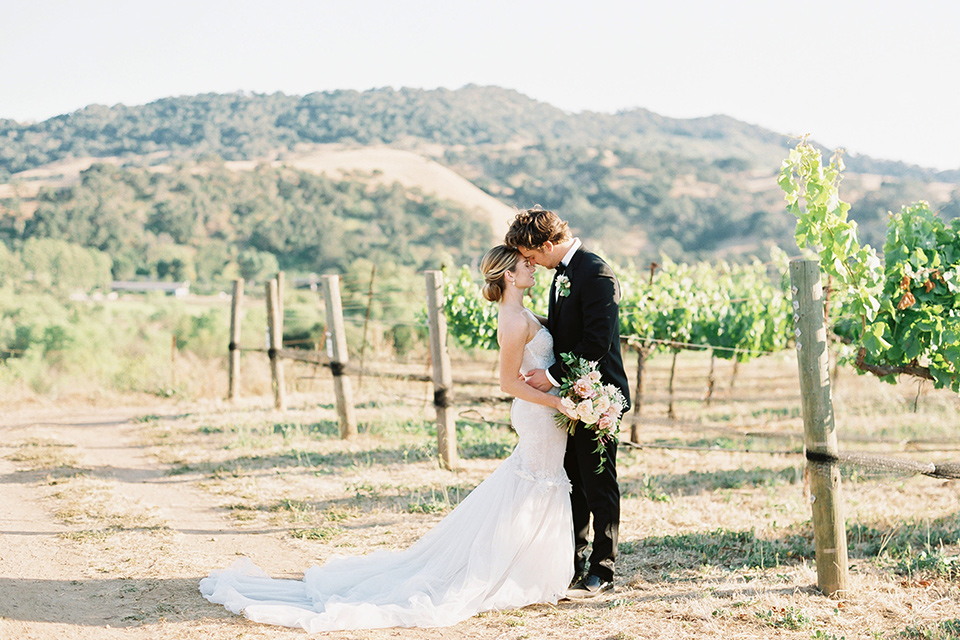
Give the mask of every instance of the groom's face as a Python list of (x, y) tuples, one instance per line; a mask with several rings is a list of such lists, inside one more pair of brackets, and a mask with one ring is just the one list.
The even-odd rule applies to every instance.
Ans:
[(555, 245), (548, 241), (540, 249), (535, 249), (524, 247), (519, 247), (518, 250), (532, 265), (539, 265), (551, 269), (555, 268), (562, 258), (562, 255), (559, 258), (554, 256)]

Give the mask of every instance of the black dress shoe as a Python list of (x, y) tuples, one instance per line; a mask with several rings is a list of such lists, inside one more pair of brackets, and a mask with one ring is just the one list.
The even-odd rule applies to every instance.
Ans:
[(572, 586), (567, 592), (567, 598), (572, 599), (589, 599), (614, 590), (614, 586), (612, 581), (604, 580), (595, 575), (589, 575)]
[(568, 589), (578, 588), (576, 587), (579, 585), (586, 579), (587, 575), (584, 573), (577, 573), (572, 579), (569, 585)]

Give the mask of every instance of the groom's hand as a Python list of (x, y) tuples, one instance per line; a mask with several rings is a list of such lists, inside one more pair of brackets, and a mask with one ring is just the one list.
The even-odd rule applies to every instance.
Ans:
[(553, 389), (553, 385), (547, 377), (543, 369), (536, 369), (529, 371), (526, 377), (526, 383), (531, 386), (543, 392), (548, 392)]

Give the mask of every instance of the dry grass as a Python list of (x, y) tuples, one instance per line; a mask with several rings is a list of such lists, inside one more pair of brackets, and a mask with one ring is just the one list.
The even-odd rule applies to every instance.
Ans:
[[(850, 592), (835, 600), (818, 594), (802, 455), (775, 451), (799, 451), (801, 427), (795, 361), (786, 353), (743, 366), (731, 388), (732, 364), (717, 364), (717, 389), (709, 407), (703, 402), (709, 361), (701, 354), (683, 354), (677, 383), (676, 420), (666, 418), (667, 357), (650, 361), (646, 397), (641, 416), (641, 448), (621, 448), (619, 467), (623, 498), (617, 592), (596, 602), (534, 606), (518, 611), (481, 614), (451, 629), (363, 631), (336, 635), (343, 638), (432, 637), (525, 638), (950, 638), (959, 623), (960, 491), (955, 481), (844, 469), (843, 487), (851, 558)], [(146, 637), (277, 638), (302, 636), (295, 632), (246, 623), (191, 595), (196, 574), (232, 562), (232, 553), (251, 555), (273, 575), (295, 577), (309, 564), (337, 554), (362, 554), (378, 548), (400, 549), (415, 541), (497, 466), (516, 438), (509, 429), (497, 424), (460, 423), (461, 468), (453, 473), (438, 469), (428, 385), (381, 380), (364, 386), (356, 399), (361, 434), (346, 442), (339, 438), (329, 378), (302, 378), (285, 414), (266, 409), (267, 398), (250, 398), (233, 407), (219, 402), (196, 403), (139, 416), (137, 442), (162, 470), (171, 501), (189, 489), (202, 497), (202, 508), (227, 523), (231, 533), (205, 550), (202, 564), (184, 566), (177, 546), (182, 524), (156, 517), (145, 504), (125, 500), (116, 483), (83, 476), (62, 479), (50, 489), (58, 516), (75, 531), (65, 543), (88, 551), (105, 577), (126, 577), (142, 601), (125, 624), (142, 628)], [(915, 411), (916, 384), (893, 387), (842, 370), (834, 392), (841, 448), (880, 450), (927, 460), (955, 459), (957, 398), (923, 388)], [(486, 402), (462, 407), (463, 418), (506, 421), (507, 403)], [(489, 357), (473, 363), (459, 362), (457, 375), (492, 378)], [(457, 389), (464, 396), (498, 395), (489, 388)], [(62, 448), (24, 443), (15, 452)], [(42, 473), (41, 459), (17, 462)], [(146, 595), (159, 579), (163, 598)]]
[(42, 469), (62, 473), (66, 471), (75, 470), (76, 461), (69, 451), (72, 445), (48, 439), (34, 438), (12, 443), (13, 451), (5, 456), (8, 460), (18, 463), (20, 469), (34, 471)]
[[(956, 484), (922, 477), (848, 478), (845, 487), (849, 523), (860, 535), (851, 541), (851, 595), (836, 601), (818, 595), (801, 455), (733, 451), (738, 448), (798, 450), (801, 424), (790, 356), (777, 356), (743, 367), (731, 390), (728, 377), (708, 408), (704, 404), (706, 361), (702, 355), (684, 354), (676, 398), (677, 420), (665, 418), (665, 358), (651, 363), (642, 433), (644, 442), (661, 446), (713, 446), (713, 451), (661, 448), (622, 449), (619, 463), (623, 496), (619, 592), (601, 603), (543, 607), (478, 617), (475, 623), (513, 637), (551, 637), (574, 633), (581, 637), (771, 637), (892, 637), (911, 626), (916, 629), (960, 614), (955, 573), (915, 562), (923, 548), (924, 528), (938, 527), (945, 536), (959, 537)], [(498, 464), (497, 458), (466, 458), (462, 470), (452, 474), (437, 470), (427, 410), (410, 402), (410, 385), (381, 384), (360, 402), (361, 435), (351, 443), (338, 440), (331, 405), (302, 406), (283, 419), (250, 420), (255, 414), (192, 417), (174, 430), (183, 469), (222, 503), (241, 528), (279, 526), (291, 537), (309, 542), (319, 559), (334, 553), (362, 553), (376, 547), (401, 548), (421, 535)], [(945, 438), (952, 430), (956, 398), (927, 390), (915, 414), (910, 396), (916, 389), (890, 387), (846, 373), (837, 386), (838, 422), (854, 435), (921, 439), (929, 432)], [(512, 437), (506, 429), (487, 427), (483, 450), (503, 452), (494, 445)], [(506, 420), (506, 406), (474, 406), (474, 410), (492, 420)], [(945, 559), (956, 557), (955, 547), (948, 545), (926, 550)], [(722, 364), (717, 367), (721, 378), (733, 372)]]

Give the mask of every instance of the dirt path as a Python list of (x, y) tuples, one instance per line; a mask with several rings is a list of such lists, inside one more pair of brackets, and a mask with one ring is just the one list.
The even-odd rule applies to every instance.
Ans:
[[(157, 623), (156, 637), (192, 637), (199, 629), (195, 611), (202, 606), (195, 584), (209, 569), (229, 563), (241, 551), (270, 567), (272, 557), (304, 563), (303, 555), (269, 531), (239, 532), (212, 506), (210, 498), (181, 476), (173, 476), (148, 453), (137, 417), (158, 411), (157, 407), (134, 407), (110, 410), (24, 410), (3, 417), (0, 468), (4, 499), (0, 523), (0, 638), (76, 638), (155, 637), (143, 623)], [(212, 605), (201, 613), (209, 625), (230, 616)], [(101, 515), (102, 522), (88, 521), (75, 511), (86, 508)]]
[[(198, 487), (200, 475), (171, 473), (170, 466), (158, 461), (144, 417), (156, 426), (190, 408), (163, 406), (136, 406), (119, 408), (43, 408), (9, 411), (0, 418), (0, 480), (3, 498), (0, 514), (0, 640), (235, 638), (303, 638), (303, 632), (249, 623), (202, 599), (197, 590), (199, 579), (245, 555), (276, 577), (300, 578), (303, 569), (317, 562), (308, 545), (281, 534), (287, 530), (272, 526), (242, 527), (231, 521), (212, 495)], [(395, 629), (377, 632), (333, 634), (341, 638), (391, 636)], [(420, 638), (449, 637), (441, 630), (421, 630), (406, 636)]]

